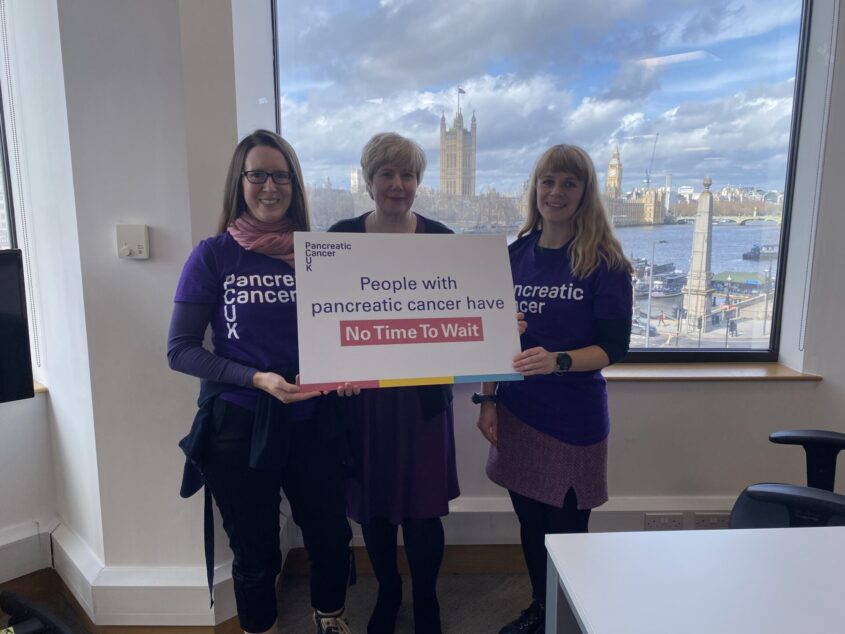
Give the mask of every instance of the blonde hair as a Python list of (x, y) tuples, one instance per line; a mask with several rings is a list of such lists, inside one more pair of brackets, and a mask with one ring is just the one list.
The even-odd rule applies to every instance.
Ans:
[(528, 194), (526, 221), (519, 231), (518, 238), (542, 229), (542, 217), (537, 206), (537, 181), (542, 175), (558, 172), (568, 172), (584, 183), (584, 193), (573, 218), (574, 238), (568, 248), (573, 275), (584, 279), (596, 270), (600, 260), (604, 261), (609, 269), (623, 269), (633, 274), (633, 267), (625, 255), (621, 244), (615, 236), (599, 192), (595, 168), (588, 154), (581, 147), (560, 143), (548, 149), (539, 158), (532, 173)]
[(386, 132), (374, 135), (363, 148), (361, 156), (361, 167), (367, 185), (371, 187), (376, 171), (385, 164), (393, 164), (411, 169), (417, 177), (417, 182), (421, 184), (427, 163), (426, 157), (421, 145), (394, 132)]

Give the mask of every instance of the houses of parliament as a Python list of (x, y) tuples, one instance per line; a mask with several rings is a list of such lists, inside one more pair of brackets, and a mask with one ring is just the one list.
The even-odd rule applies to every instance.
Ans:
[(614, 226), (621, 226), (663, 224), (666, 219), (667, 204), (669, 192), (664, 188), (652, 188), (647, 186), (643, 189), (636, 188), (627, 195), (622, 188), (623, 167), (618, 147), (615, 148), (607, 168), (604, 200), (605, 206)]
[[(418, 189), (415, 207), (423, 213), (452, 226), (456, 231), (511, 231), (520, 226), (524, 218), (528, 185), (526, 180), (519, 195), (499, 193), (494, 187), (480, 194), (476, 193), (477, 150), (478, 123), (474, 112), (471, 117), (468, 130), (459, 104), (450, 127), (448, 127), (445, 113), (441, 114), (439, 126), (439, 191), (422, 184)], [(606, 208), (614, 226), (662, 224), (666, 221), (668, 191), (664, 188), (636, 188), (627, 194), (622, 188), (623, 165), (618, 147), (613, 150), (606, 174), (606, 182), (603, 196)], [(315, 227), (327, 227), (338, 220), (362, 213), (372, 208), (372, 201), (367, 193), (360, 169), (351, 169), (349, 190), (334, 189), (329, 182), (319, 187), (308, 187)]]
[(474, 197), (476, 189), (476, 157), (477, 121), (473, 112), (469, 131), (464, 128), (464, 120), (460, 108), (457, 109), (451, 129), (447, 129), (445, 113), (441, 115), (440, 124), (440, 193)]

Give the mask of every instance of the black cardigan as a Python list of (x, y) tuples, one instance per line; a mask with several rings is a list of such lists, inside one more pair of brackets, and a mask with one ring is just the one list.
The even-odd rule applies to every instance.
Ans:
[[(429, 419), (441, 414), (453, 400), (452, 385), (432, 385), (417, 387), (424, 419)], [(371, 212), (367, 212), (357, 217), (342, 220), (334, 224), (328, 231), (332, 232), (357, 233), (365, 233), (365, 219)], [(454, 232), (438, 221), (416, 214), (419, 219), (423, 221), (424, 233), (433, 234), (449, 234)]]

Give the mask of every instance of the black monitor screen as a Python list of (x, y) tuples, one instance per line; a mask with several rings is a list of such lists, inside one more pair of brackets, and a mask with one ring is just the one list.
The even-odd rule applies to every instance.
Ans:
[(31, 363), (22, 258), (20, 249), (0, 250), (0, 402), (4, 402), (33, 397), (33, 381)]

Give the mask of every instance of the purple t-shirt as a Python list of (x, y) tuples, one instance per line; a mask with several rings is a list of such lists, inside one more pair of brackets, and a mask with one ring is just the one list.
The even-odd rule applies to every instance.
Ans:
[[(591, 275), (583, 279), (572, 276), (568, 252), (569, 243), (560, 249), (542, 249), (537, 246), (540, 233), (535, 232), (510, 244), (510, 258), (518, 310), (524, 313), (528, 327), (521, 340), (523, 350), (538, 346), (550, 351), (564, 351), (582, 348), (597, 343), (597, 319), (631, 319), (633, 298), (631, 276), (623, 269), (609, 270), (603, 260)], [(605, 380), (599, 370), (584, 372), (570, 372), (560, 376), (554, 374), (525, 377), (525, 381), (500, 383), (498, 392), (501, 402), (521, 420), (547, 434), (572, 445), (588, 445), (603, 440), (609, 433), (609, 422)]]
[[(214, 354), (261, 371), (285, 372), (298, 368), (297, 324), (296, 317), (296, 287), (294, 269), (285, 262), (243, 248), (226, 233), (201, 241), (190, 255), (183, 269), (175, 295), (175, 302), (206, 303), (215, 305), (210, 322)], [(231, 400), (245, 406), (254, 406), (257, 390), (245, 388), (237, 392), (225, 395)]]

